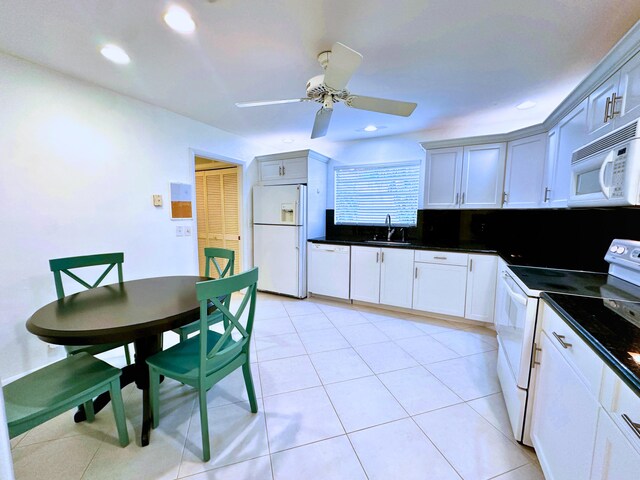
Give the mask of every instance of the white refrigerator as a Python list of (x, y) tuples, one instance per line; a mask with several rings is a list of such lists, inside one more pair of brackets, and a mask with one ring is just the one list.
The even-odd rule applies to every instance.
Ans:
[(258, 290), (303, 298), (307, 297), (306, 272), (306, 242), (307, 238), (306, 225), (306, 210), (307, 187), (303, 185), (283, 185), (279, 186), (253, 186), (253, 217), (254, 263), (259, 269)]

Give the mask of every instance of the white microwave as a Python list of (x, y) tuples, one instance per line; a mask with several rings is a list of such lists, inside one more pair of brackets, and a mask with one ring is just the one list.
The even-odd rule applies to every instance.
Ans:
[(572, 207), (617, 206), (640, 205), (640, 138), (637, 134), (637, 120), (612, 132), (574, 151), (572, 156), (571, 167), (571, 181), (568, 205)]

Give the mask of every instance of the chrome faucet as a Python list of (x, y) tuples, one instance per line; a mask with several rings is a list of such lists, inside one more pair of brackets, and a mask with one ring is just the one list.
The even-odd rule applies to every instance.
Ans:
[(391, 223), (391, 215), (387, 214), (385, 221), (385, 225), (386, 225), (388, 229), (387, 234), (387, 241), (391, 241), (391, 238), (394, 232), (395, 232), (395, 228), (392, 228)]

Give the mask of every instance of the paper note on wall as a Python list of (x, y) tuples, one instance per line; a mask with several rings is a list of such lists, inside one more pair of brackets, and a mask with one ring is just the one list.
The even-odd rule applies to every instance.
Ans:
[(170, 184), (171, 206), (171, 215), (172, 219), (192, 219), (192, 187), (190, 184), (172, 183)]

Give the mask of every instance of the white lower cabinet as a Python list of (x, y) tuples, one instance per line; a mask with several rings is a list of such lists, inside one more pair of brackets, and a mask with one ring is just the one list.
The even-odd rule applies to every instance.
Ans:
[(353, 246), (351, 254), (351, 299), (373, 303), (410, 308), (411, 306), (413, 281), (413, 263), (414, 251), (406, 249), (378, 248)]
[(415, 263), (413, 302), (413, 308), (417, 310), (463, 317), (465, 310), (465, 300), (467, 284), (467, 267), (462, 265), (426, 263)]
[(373, 303), (379, 303), (380, 289), (380, 248), (352, 246), (351, 251), (351, 299)]
[(382, 248), (380, 257), (381, 261), (380, 282), (380, 304), (396, 306), (407, 308), (411, 308), (412, 303), (414, 251), (405, 249)]
[(629, 480), (639, 478), (640, 466), (640, 426), (635, 425), (640, 419), (640, 399), (569, 326), (563, 319), (544, 302), (542, 302), (539, 367), (532, 371), (536, 374), (531, 436), (540, 464), (547, 480), (581, 479), (604, 480)]
[(629, 439), (624, 435), (605, 410), (601, 409), (599, 413), (593, 460), (590, 480), (615, 480), (634, 479), (640, 477), (640, 452), (633, 447)]
[(539, 358), (540, 364), (537, 374), (534, 409), (531, 437), (546, 480), (589, 479), (598, 415), (601, 408), (590, 390), (563, 355), (552, 339), (543, 331), (541, 335), (541, 353)]
[(468, 319), (485, 322), (493, 322), (494, 309), (495, 305), (496, 285), (498, 258), (494, 255), (470, 254), (467, 277), (466, 298), (464, 316)]

